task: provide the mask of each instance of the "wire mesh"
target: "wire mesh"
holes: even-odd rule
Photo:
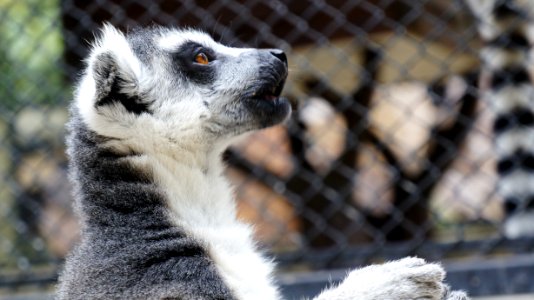
[[[67,180],[63,136],[73,82],[79,75],[90,42],[103,22],[109,22],[125,31],[137,26],[165,25],[199,27],[227,45],[283,48],[288,54],[291,72],[284,95],[298,100],[300,106],[289,123],[256,133],[227,151],[228,175],[236,187],[240,218],[255,223],[259,242],[271,249],[284,271],[341,268],[409,255],[419,255],[432,260],[472,260],[499,255],[525,254],[534,249],[534,239],[525,236],[512,241],[502,235],[502,225],[505,214],[496,186],[495,155],[492,143],[493,110],[480,99],[478,85],[480,72],[479,51],[481,47],[473,18],[459,1],[431,0],[274,1],[242,0],[201,1],[75,0],[25,1],[1,0],[0,5],[0,55],[0,140],[0,198],[0,289],[47,289],[54,280],[62,260],[77,238],[78,228],[71,206],[70,185]]]

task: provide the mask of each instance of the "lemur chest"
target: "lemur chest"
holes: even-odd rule
[[[233,226],[217,228],[193,229],[197,237],[204,240],[209,253],[224,280],[230,287],[239,299],[270,299],[268,300],[279,299],[278,291],[272,281],[272,272],[274,268],[274,264],[263,256],[256,248],[252,238],[252,230],[246,225],[241,223],[237,223]],[[258,295],[263,295],[263,298],[258,298]]]
[[[253,240],[253,231],[251,227],[237,220],[233,203],[233,199],[220,199],[225,198],[218,189],[216,196],[214,191],[201,191],[202,195],[216,197],[221,201],[199,204],[204,200],[197,198],[198,202],[184,199],[176,199],[171,214],[174,223],[181,227],[185,232],[198,241],[206,248],[209,256],[214,262],[222,278],[236,295],[238,299],[279,299],[278,291],[272,281],[271,274],[275,266],[258,251]],[[264,298],[258,298],[258,294],[264,296]],[[182,204],[182,208],[176,208]],[[232,194],[229,189],[227,193]]]
[[[280,298],[277,290],[272,282],[271,274],[274,268],[273,264],[258,251],[253,240],[253,231],[251,227],[237,220],[235,204],[232,189],[220,172],[205,172],[180,166],[165,168],[161,167],[154,168],[155,181],[164,194],[169,208],[168,216],[172,222],[205,247],[223,279],[236,295],[238,299],[258,299],[256,295],[265,295],[264,299],[276,299]]]

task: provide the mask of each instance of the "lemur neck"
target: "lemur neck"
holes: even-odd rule
[[[235,222],[235,207],[231,189],[222,175],[223,167],[219,152],[196,152],[199,157],[194,160],[187,156],[182,157],[177,153],[170,155],[164,151],[142,151],[126,154],[108,147],[110,141],[87,129],[86,125],[74,115],[69,125],[70,135],[68,148],[71,164],[71,175],[76,187],[78,209],[82,212],[84,227],[153,227],[152,223],[157,223],[163,227],[174,224],[182,225],[189,223],[201,226],[215,226]]]
[[[235,222],[235,204],[232,196],[233,192],[223,175],[223,166],[219,153],[213,153],[198,161],[206,161],[206,165],[196,165],[180,160],[175,160],[166,155],[148,155],[144,158],[145,162],[152,167],[154,182],[163,192],[170,210],[169,216],[179,225],[210,226],[219,226]]]

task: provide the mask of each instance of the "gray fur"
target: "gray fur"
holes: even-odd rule
[[[200,244],[168,221],[166,204],[163,195],[150,179],[150,175],[133,168],[126,162],[121,161],[122,156],[107,150],[99,149],[99,144],[105,139],[88,130],[81,120],[76,111],[72,111],[71,120],[68,126],[70,133],[68,144],[72,180],[76,185],[76,208],[82,218],[82,241],[68,257],[66,266],[60,278],[61,283],[58,292],[58,299],[233,299],[231,291],[225,286],[217,272],[212,261]]]

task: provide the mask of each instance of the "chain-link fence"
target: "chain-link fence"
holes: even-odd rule
[[[340,269],[411,255],[444,261],[450,272],[449,281],[457,288],[467,288],[472,295],[526,292],[534,290],[534,238],[523,236],[509,240],[501,233],[505,212],[497,188],[496,158],[492,140],[493,111],[479,96],[480,63],[478,57],[481,46],[473,18],[460,1],[432,0],[343,0],[273,1],[245,0],[198,1],[77,0],[0,0],[0,138],[2,142],[0,149],[0,295],[17,291],[50,291],[63,258],[76,240],[78,228],[71,206],[70,186],[67,179],[63,135],[72,88],[95,32],[106,21],[126,31],[138,25],[198,26],[226,44],[282,48],[288,53],[291,74],[284,94],[301,103],[289,124],[259,132],[227,151],[228,175],[236,186],[240,217],[256,224],[258,239],[276,255],[282,272],[281,279],[289,295],[318,288],[312,283],[327,279],[317,270]],[[295,270],[307,274],[295,279]]]

